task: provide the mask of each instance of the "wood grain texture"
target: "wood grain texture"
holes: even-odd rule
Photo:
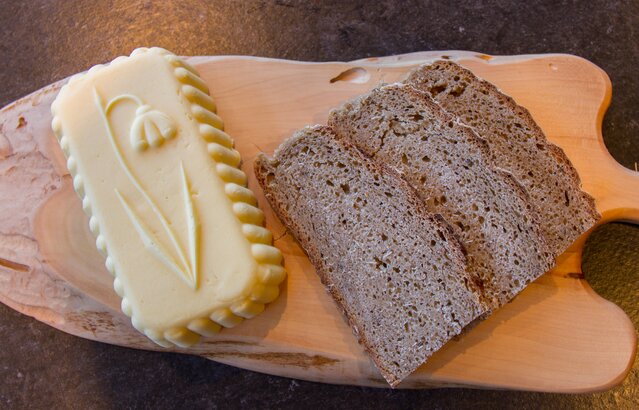
[[[469,52],[450,51],[418,53],[344,63],[306,63],[248,57],[193,57],[188,60],[200,71],[243,158],[243,168],[266,216],[279,248],[283,251],[289,275],[280,298],[258,317],[230,329],[192,349],[176,351],[200,355],[224,363],[261,372],[322,382],[387,387],[321,285],[304,253],[279,222],[264,199],[251,169],[254,156],[261,151],[270,153],[293,131],[308,124],[325,123],[330,108],[381,83],[399,80],[415,65],[447,55],[498,86],[528,109],[552,142],[563,148],[579,172],[585,190],[595,197],[603,223],[614,220],[639,222],[639,175],[618,165],[606,151],[601,135],[601,121],[611,99],[611,84],[603,70],[578,57],[563,55],[495,57]],[[112,281],[95,246],[60,150],[50,129],[50,105],[62,83],[52,84],[0,110],[0,280],[0,302],[63,331],[92,340],[155,351],[161,349],[136,332],[119,309],[119,300],[112,288]],[[584,280],[580,265],[585,235],[559,258],[558,267],[529,286],[520,296],[459,339],[451,342],[399,386],[403,388],[458,386],[564,392],[602,391],[620,382],[631,367],[636,347],[636,333],[628,317],[616,306],[595,294]]]

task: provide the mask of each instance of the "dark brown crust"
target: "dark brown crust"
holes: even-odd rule
[[[277,200],[269,189],[267,182],[267,175],[275,172],[277,157],[280,151],[284,150],[287,145],[294,144],[295,135],[283,143],[274,154],[274,158],[269,158],[262,153],[257,156],[254,163],[254,169],[258,182],[262,188],[269,203],[279,218],[294,236],[309,258],[327,291],[331,295],[342,312],[358,341],[365,349],[391,387],[396,387],[402,380],[388,369],[376,353],[367,339],[359,330],[361,326],[348,309],[338,288],[331,283],[329,275],[324,269],[323,261],[312,241],[304,241],[304,235],[300,235],[301,228]],[[415,210],[435,224],[439,224],[446,229],[444,234],[449,242],[457,260],[465,266],[466,259],[463,246],[451,228],[440,215],[430,213],[416,195],[412,187],[408,184],[393,170],[371,161],[351,144],[335,135],[335,140],[346,149],[355,153],[368,168],[372,172],[379,174],[385,173],[396,179],[398,183],[407,194],[408,198]],[[316,126],[312,130],[321,130],[335,134],[329,127]]]
[[[582,186],[580,178],[576,170],[563,150],[558,146],[549,141],[541,128],[535,121],[528,109],[520,105],[510,96],[502,92],[493,84],[485,80],[478,77],[471,71],[451,61],[439,60],[433,63],[419,67],[409,74],[406,80],[407,84],[414,84],[418,87],[420,73],[435,66],[440,66],[451,72],[468,77],[477,83],[476,87],[479,88],[483,87],[509,107],[531,130],[530,134],[538,144],[542,144],[546,150],[550,153],[557,162],[562,170],[568,175],[572,186],[573,192],[581,197],[584,207],[580,209],[586,213],[590,219],[582,229],[585,231],[594,226],[601,216],[597,211],[594,198],[590,195],[582,190]],[[557,256],[565,249],[553,250],[553,256]]]

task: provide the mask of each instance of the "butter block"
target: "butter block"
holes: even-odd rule
[[[114,289],[122,299],[121,310],[130,317],[134,327],[161,346],[189,346],[225,327],[231,327],[262,312],[279,294],[279,285],[285,276],[280,250],[272,246],[272,235],[263,225],[264,218],[240,168],[240,155],[233,147],[233,140],[223,130],[223,121],[215,112],[216,108],[207,87],[194,68],[168,51],[158,48],[142,48],[107,65],[93,67],[86,73],[72,77],[62,89],[52,105],[52,127],[67,158],[67,165],[85,212],[90,216],[89,226],[96,238],[96,247],[106,257],[105,266],[114,276]]]

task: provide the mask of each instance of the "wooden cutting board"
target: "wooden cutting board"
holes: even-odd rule
[[[639,221],[639,176],[615,162],[606,150],[601,135],[601,123],[612,94],[608,76],[592,63],[571,55],[540,55],[495,57],[469,52],[452,51],[419,53],[343,63],[308,63],[249,57],[189,57],[210,87],[211,93],[244,161],[243,166],[267,216],[267,224],[274,232],[277,246],[283,251],[289,275],[280,298],[261,315],[184,352],[255,371],[321,382],[373,386],[387,386],[351,333],[299,246],[272,213],[253,176],[252,161],[259,151],[270,153],[294,131],[304,125],[325,122],[330,108],[383,82],[399,81],[413,66],[437,58],[453,58],[499,87],[529,109],[550,140],[564,149],[582,178],[584,189],[595,197],[603,223],[614,220]],[[89,339],[142,349],[161,350],[134,330],[119,309],[120,302],[112,288],[112,276],[105,270],[64,163],[63,155],[50,129],[50,105],[63,81],[44,88],[0,110],[0,302],[63,331]],[[636,333],[628,317],[615,305],[599,297],[586,283],[580,268],[584,236],[559,259],[558,267],[529,286],[520,296],[459,339],[451,342],[399,386],[405,388],[452,386],[566,392],[605,390],[620,382],[628,372],[636,353]]]

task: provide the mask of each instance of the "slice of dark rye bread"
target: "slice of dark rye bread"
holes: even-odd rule
[[[457,122],[453,116],[443,110],[424,93],[404,84],[394,84],[378,88],[329,114],[329,124],[340,135],[344,136],[366,155],[398,171],[413,187],[431,212],[441,214],[452,226],[466,248],[469,268],[478,273],[482,280],[484,301],[493,309],[507,303],[528,284],[546,272],[553,264],[554,260],[542,235],[525,193],[510,174],[493,166],[486,143],[469,128]]]
[[[548,142],[543,132],[526,109],[518,104],[510,97],[502,93],[492,84],[477,77],[470,71],[450,61],[438,61],[430,65],[421,66],[410,74],[406,82],[427,93],[447,111],[459,117],[463,123],[472,127],[489,145],[495,165],[510,172],[527,191],[540,218],[542,231],[554,256],[561,254],[582,234],[592,227],[600,217],[595,207],[594,198],[582,191],[579,176],[562,149]]]
[[[463,249],[449,226],[437,215],[429,213],[410,187],[394,172],[372,162],[351,145],[342,141],[329,127],[317,126],[299,131],[280,146],[271,159],[260,154],[254,164],[257,178],[274,210],[308,255],[322,281],[343,312],[354,332],[390,385],[395,386],[485,310],[479,300],[478,277],[466,271]]]

